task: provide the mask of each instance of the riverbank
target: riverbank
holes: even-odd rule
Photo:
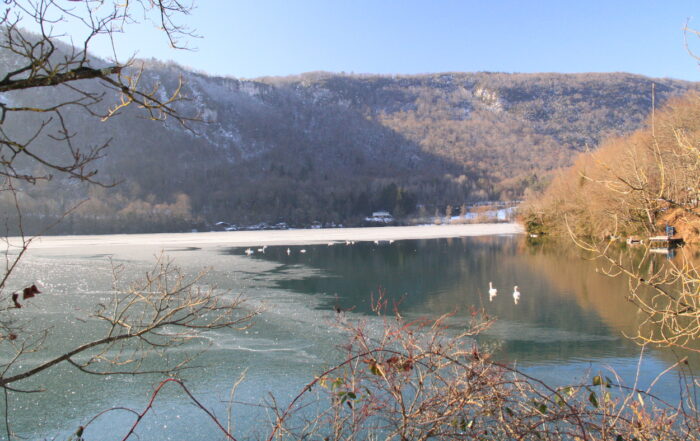
[[[66,236],[47,236],[39,238],[31,245],[31,249],[54,248],[97,245],[131,245],[168,246],[220,245],[245,247],[256,246],[303,245],[368,241],[382,241],[416,239],[429,239],[488,235],[519,234],[525,232],[520,224],[513,223],[495,223],[489,224],[440,225],[390,227],[311,229],[259,231],[243,231],[188,233],[140,234]]]

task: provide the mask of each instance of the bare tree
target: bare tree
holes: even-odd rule
[[[491,324],[491,319],[474,309],[469,324],[463,332],[457,332],[450,324],[450,315],[433,320],[406,321],[400,314],[383,316],[387,304],[380,298],[377,304],[382,324],[370,326],[364,321],[352,321],[341,316],[338,324],[348,335],[343,361],[327,369],[306,385],[288,406],[271,405],[275,423],[267,439],[386,440],[531,440],[611,440],[697,439],[698,415],[693,405],[676,407],[657,398],[650,392],[627,386],[613,373],[592,375],[589,382],[553,387],[509,365],[494,360],[489,352],[481,349],[474,338]]]
[[[635,160],[630,163],[627,170],[622,173],[618,167],[604,166],[609,178],[602,182],[606,190],[633,205],[642,216],[651,235],[664,232],[666,226],[673,227],[677,235],[689,242],[697,241],[700,236],[700,210],[698,204],[700,189],[700,129],[695,121],[700,113],[700,98],[692,96],[683,101],[675,103],[655,117],[644,136],[638,136]],[[700,280],[697,262],[691,250],[683,250],[675,260],[667,260],[655,266],[650,242],[645,244],[642,255],[631,256],[612,247],[578,239],[579,245],[592,252],[608,263],[607,273],[615,275],[625,274],[630,280],[629,298],[647,317],[636,338],[641,342],[680,347],[694,351],[700,351],[697,341],[700,337]]]
[[[9,195],[8,199],[15,212],[4,229],[18,232],[21,240],[11,244],[6,241],[4,273],[0,280],[0,295],[4,293],[6,282],[33,239],[24,236],[19,184],[51,179],[54,173],[99,185],[114,184],[97,180],[96,160],[101,158],[110,140],[94,140],[82,145],[76,141],[76,134],[68,125],[65,111],[78,108],[99,124],[131,104],[140,108],[148,118],[159,120],[171,117],[183,124],[188,120],[182,117],[173,106],[181,98],[179,86],[167,94],[156,84],[149,84],[147,89],[141,89],[141,70],[134,68],[132,57],[120,61],[116,44],[119,35],[130,25],[143,21],[151,22],[161,29],[173,47],[182,47],[182,38],[192,35],[191,31],[179,23],[179,19],[190,12],[193,6],[180,0],[93,1],[9,0],[4,2],[0,20],[0,57],[4,60],[0,69],[0,176],[4,178],[0,186],[0,195]],[[114,58],[106,62],[93,58],[90,53],[91,46],[99,37],[112,43]],[[20,114],[34,115],[34,126],[18,130],[12,118]],[[61,89],[68,94],[46,93],[54,89]],[[114,98],[115,102],[103,103],[107,98]]]
[[[161,256],[146,274],[144,279],[126,283],[121,278],[122,266],[113,266],[113,292],[108,302],[94,304],[94,311],[73,324],[73,338],[63,346],[68,348],[56,355],[46,343],[52,338],[53,329],[37,326],[31,315],[8,317],[9,308],[20,308],[28,297],[47,295],[30,289],[13,299],[16,306],[0,310],[0,355],[0,388],[4,393],[4,423],[7,440],[16,436],[11,429],[11,415],[7,402],[9,393],[34,393],[44,391],[35,384],[30,388],[23,386],[23,382],[60,364],[67,364],[86,374],[99,375],[129,375],[158,374],[162,376],[177,376],[201,351],[188,350],[176,351],[171,350],[201,336],[205,332],[218,329],[244,330],[249,326],[259,309],[246,307],[241,296],[219,291],[203,283],[204,272],[192,277],[185,276],[166,256]]]
[[[93,1],[11,0],[5,2],[5,10],[0,19],[0,50],[5,62],[0,73],[0,175],[29,182],[49,178],[56,172],[84,181],[97,182],[94,161],[102,156],[110,140],[103,140],[87,146],[76,145],[75,134],[67,124],[64,114],[68,108],[80,108],[102,122],[132,104],[138,106],[148,118],[159,120],[171,117],[182,123],[186,121],[173,106],[181,97],[180,86],[166,92],[157,84],[141,85],[142,70],[135,68],[133,58],[121,59],[117,49],[119,35],[139,20],[152,22],[162,30],[173,47],[182,47],[182,38],[193,34],[177,21],[192,10],[192,5],[179,0]],[[36,114],[36,126],[20,135],[7,128],[13,114]],[[98,38],[112,43],[113,58],[105,62],[94,58],[89,51]],[[58,142],[64,155],[47,155],[43,146],[48,139]],[[36,93],[47,88],[62,88],[68,95],[45,94],[41,99],[36,99]],[[38,174],[26,164],[43,166],[44,172]],[[107,97],[117,99],[113,102],[101,105]],[[14,105],[26,101],[30,103]]]
[[[476,338],[493,321],[475,308],[465,329],[463,320],[456,326],[452,314],[437,318],[407,321],[399,314],[385,315],[387,301],[381,296],[375,303],[379,323],[338,313],[336,325],[346,336],[341,361],[330,366],[303,387],[290,401],[271,395],[267,404],[238,402],[233,399],[235,385],[231,393],[231,402],[267,408],[271,425],[260,429],[267,441],[292,439],[355,440],[531,440],[698,440],[698,415],[692,398],[680,405],[666,402],[653,394],[653,386],[659,378],[675,368],[682,367],[682,361],[662,372],[646,391],[626,384],[613,372],[591,374],[590,379],[574,384],[551,386],[512,366],[495,360],[490,353],[479,346]],[[155,388],[147,405],[142,409],[109,409],[89,420],[75,432],[79,438],[86,428],[96,424],[102,415],[115,410],[131,412],[135,422],[122,439],[130,440],[166,385],[177,386],[203,417],[212,421],[223,439],[235,439],[230,426],[219,421],[215,413],[207,408],[178,379],[166,379]],[[692,395],[692,380],[685,379],[686,393]]]
[[[33,363],[23,360],[28,354],[43,350],[43,341],[50,330],[33,331],[31,335],[21,335],[27,331],[25,321],[19,321],[5,327],[7,333],[16,337],[7,339],[13,347],[15,354],[7,363],[3,363],[0,375],[0,387],[16,390],[12,385],[63,362],[67,362],[85,373],[98,374],[110,374],[125,373],[131,374],[154,373],[172,374],[181,369],[192,359],[188,355],[178,361],[146,371],[140,368],[153,351],[162,355],[171,348],[199,336],[202,331],[225,328],[246,329],[256,310],[242,308],[243,298],[217,292],[213,287],[203,285],[204,272],[192,277],[186,277],[166,256],[161,256],[144,279],[123,286],[119,276],[121,267],[115,265],[113,294],[109,302],[97,304],[94,311],[89,317],[103,324],[104,332],[95,336],[89,336],[85,342],[55,357]]]
[[[668,226],[673,228],[674,239],[694,244],[700,240],[700,124],[700,95],[691,94],[681,99],[673,100],[661,110],[655,110],[647,128],[624,138],[612,140],[596,151],[588,153],[578,160],[574,167],[555,179],[541,199],[530,204],[528,218],[533,228],[566,233],[584,250],[602,263],[602,271],[612,276],[628,277],[629,282],[628,298],[647,318],[636,335],[631,336],[641,343],[677,347],[700,352],[700,281],[697,257],[691,248],[671,250],[654,248],[646,239],[651,236],[666,236]],[[627,249],[614,241],[625,236],[643,240],[643,244]],[[659,259],[659,250],[677,254],[673,259]]]
[[[192,32],[180,23],[181,18],[192,10],[193,5],[180,0],[72,0],[9,0],[4,2],[0,19],[0,130],[0,195],[6,199],[13,212],[6,220],[3,255],[4,265],[0,274],[0,297],[5,305],[0,310],[0,384],[5,400],[5,436],[14,439],[8,407],[8,394],[41,391],[23,386],[23,382],[60,364],[69,364],[87,374],[172,374],[184,368],[197,353],[168,354],[167,362],[150,363],[153,357],[213,329],[247,327],[257,310],[244,307],[242,298],[204,286],[204,273],[188,278],[166,257],[160,257],[144,279],[124,286],[119,265],[113,268],[114,283],[111,301],[96,304],[92,313],[75,324],[77,328],[85,321],[97,324],[98,331],[86,335],[78,328],[74,334],[82,336],[59,355],[47,350],[46,343],[52,331],[32,323],[31,312],[21,308],[29,298],[46,295],[33,285],[14,293],[8,291],[12,277],[35,238],[24,234],[20,187],[61,176],[95,185],[110,186],[114,184],[97,179],[97,160],[103,156],[111,140],[79,141],[67,118],[67,111],[78,110],[98,124],[104,123],[127,107],[136,105],[146,118],[157,120],[171,118],[184,126],[188,120],[174,106],[182,98],[180,85],[167,91],[157,83],[142,84],[143,70],[136,67],[132,58],[121,59],[117,51],[119,35],[132,25],[148,22],[161,29],[172,47],[181,48]],[[93,43],[100,38],[111,42],[114,57],[106,62],[95,58],[89,53]],[[14,117],[28,115],[34,126],[18,128]],[[67,217],[75,207],[69,207],[63,215]],[[9,231],[18,232],[16,237],[9,237]]]

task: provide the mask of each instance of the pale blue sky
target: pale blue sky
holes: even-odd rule
[[[170,60],[213,74],[250,78],[268,75],[286,75],[319,70],[338,72],[405,74],[452,71],[554,72],[605,72],[622,71],[660,77],[700,80],[700,68],[684,49],[682,29],[687,19],[700,29],[700,2],[687,0],[559,1],[393,0],[229,0],[223,1],[199,0],[197,9],[184,21],[203,37],[190,42],[199,49],[194,52],[169,50],[163,37],[143,26],[130,30],[121,43],[128,51],[138,50],[138,56]]]

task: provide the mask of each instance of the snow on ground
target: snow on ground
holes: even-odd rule
[[[332,242],[359,241],[381,241],[415,239],[426,239],[471,236],[524,233],[522,226],[513,223],[487,224],[439,225],[388,227],[280,230],[185,233],[101,235],[69,236],[44,236],[32,243],[31,249],[59,248],[96,245],[105,246],[113,245],[170,246],[219,245],[234,246],[291,245],[320,244]]]

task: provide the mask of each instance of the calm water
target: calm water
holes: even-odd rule
[[[626,281],[597,274],[595,263],[580,259],[572,249],[528,244],[522,235],[452,239],[328,245],[268,247],[265,252],[246,257],[244,249],[214,246],[163,249],[188,273],[209,267],[208,281],[224,292],[244,293],[251,306],[264,305],[266,309],[249,331],[215,332],[191,344],[191,349],[210,348],[196,363],[203,366],[182,375],[199,398],[224,421],[230,388],[245,370],[247,376],[235,394],[238,402],[261,403],[272,394],[282,402],[295,395],[317,373],[337,359],[336,345],[343,343],[342,336],[329,325],[335,317],[334,307],[350,309],[349,317],[367,317],[371,327],[370,295],[381,290],[398,302],[405,317],[432,317],[453,311],[452,328],[465,327],[470,306],[483,307],[499,320],[482,338],[482,342],[498,348],[496,355],[549,382],[566,383],[611,368],[632,384],[641,349],[622,336],[633,332],[642,319],[625,299]],[[125,278],[141,277],[160,249],[127,244],[105,247],[42,249],[32,253],[14,279],[15,289],[32,280],[42,280],[46,293],[39,300],[14,313],[18,320],[31,314],[33,326],[52,326],[47,351],[57,353],[79,342],[100,326],[87,318],[93,305],[111,294],[111,261],[126,265]],[[41,394],[11,394],[9,411],[12,428],[23,436],[63,438],[102,410],[118,405],[143,410],[157,377],[89,377],[63,365],[21,386],[25,388],[42,387],[49,391]],[[161,396],[154,412],[141,424],[142,439],[186,439],[188,434],[204,439],[218,436],[214,426],[174,388]],[[87,439],[121,439],[134,417],[123,411],[111,411],[86,430]],[[232,409],[237,434],[265,433],[266,419],[260,408],[236,404]],[[647,384],[676,358],[670,351],[647,350],[642,363],[640,384]],[[664,377],[659,389],[671,397],[677,388],[676,376]],[[517,306],[510,295],[517,284],[522,294]],[[499,294],[489,302],[488,287],[491,280]],[[35,364],[39,358],[30,356],[23,362],[25,366]]]

